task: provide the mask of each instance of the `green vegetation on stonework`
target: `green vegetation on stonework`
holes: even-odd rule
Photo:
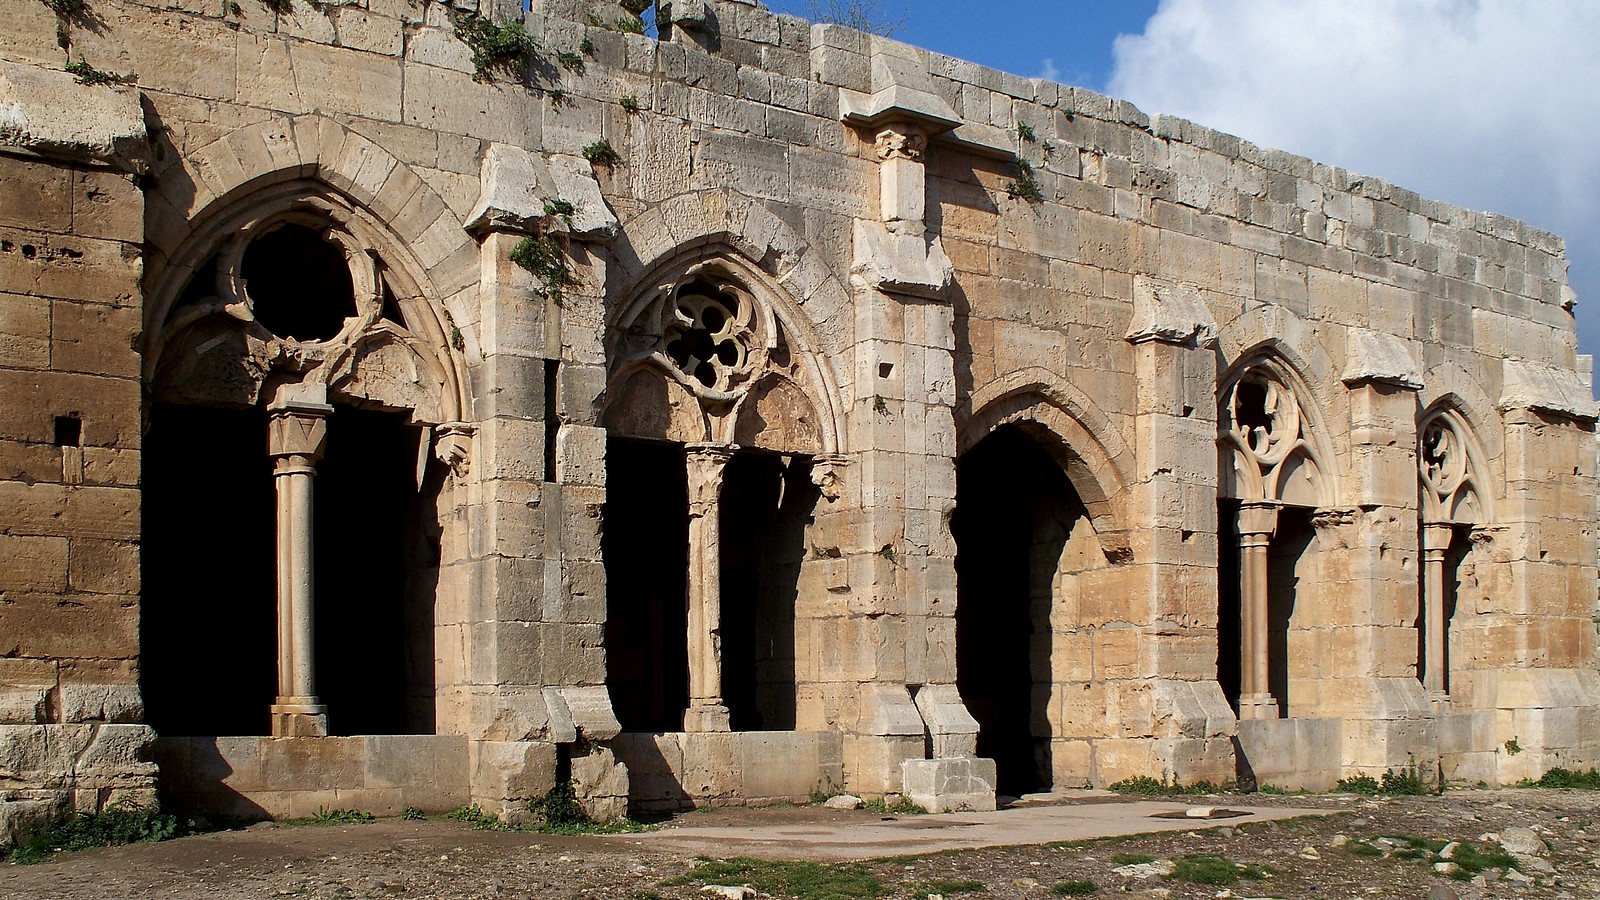
[[[1236,863],[1223,856],[1214,854],[1193,854],[1182,857],[1176,861],[1171,877],[1176,880],[1199,884],[1221,886],[1232,884],[1241,879],[1260,880],[1270,876],[1271,871],[1265,867]]]
[[[375,821],[375,815],[352,809],[330,809],[323,807],[319,807],[316,813],[310,816],[284,820],[281,824],[293,826],[351,824],[366,824]]]
[[[22,835],[8,857],[13,862],[27,864],[41,862],[56,852],[73,851],[138,843],[154,843],[179,836],[188,830],[188,824],[160,811],[158,807],[143,807],[128,803],[116,803],[97,813],[74,813],[67,818],[36,831]]]
[[[476,830],[520,832],[526,829],[508,823],[493,814],[482,811],[477,805],[459,807],[447,814],[447,818],[452,820],[461,821],[468,824]]]
[[[77,83],[85,85],[99,85],[124,83],[131,80],[131,77],[119,75],[94,68],[81,57],[75,62],[70,62],[64,66],[63,70],[75,76]]]
[[[1015,178],[1007,182],[1003,187],[1008,194],[1029,203],[1034,204],[1042,202],[1044,198],[1041,188],[1035,175],[1033,166],[1025,159],[1019,157],[1015,162],[1017,174]]]
[[[621,157],[608,141],[603,138],[591,143],[582,148],[581,153],[585,159],[596,165],[611,166],[619,162]]]
[[[1187,786],[1182,785],[1176,781],[1169,781],[1148,776],[1134,776],[1112,784],[1108,788],[1115,792],[1127,795],[1152,796],[1172,796],[1197,795],[1218,793],[1226,789],[1206,780],[1197,781]]]
[[[1438,792],[1428,785],[1422,775],[1418,763],[1414,760],[1398,771],[1392,769],[1385,772],[1379,780],[1365,774],[1338,780],[1336,791],[1372,796],[1378,795],[1391,796],[1417,796],[1434,794]]]
[[[1586,790],[1600,790],[1600,771],[1593,769],[1583,772],[1574,771],[1558,767],[1549,770],[1536,780],[1525,779],[1517,783],[1517,787],[1532,787]]]
[[[562,300],[564,289],[576,283],[567,267],[565,254],[556,239],[548,235],[524,237],[509,253],[509,260],[535,276],[543,293],[558,303]]]
[[[662,886],[686,885],[697,881],[703,884],[747,884],[761,893],[796,900],[857,900],[887,896],[889,892],[865,865],[857,864],[828,865],[809,862],[775,861],[744,857],[723,860],[701,859],[698,865],[686,875],[663,882]]]
[[[925,815],[928,811],[906,798],[902,797],[891,804],[883,797],[880,797],[864,801],[862,808],[868,811],[886,815]],[[888,548],[892,551],[888,558],[893,559],[892,548]]]
[[[451,17],[456,35],[472,52],[472,63],[475,69],[474,80],[481,82],[491,82],[496,73],[513,80],[522,80],[531,57],[539,50],[539,44],[524,28],[520,22],[497,23],[474,12],[452,12]]]

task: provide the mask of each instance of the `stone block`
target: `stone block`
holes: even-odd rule
[[[941,759],[907,760],[903,763],[903,794],[913,803],[932,813],[993,811],[996,807],[996,768],[994,760],[982,758],[947,758]]]

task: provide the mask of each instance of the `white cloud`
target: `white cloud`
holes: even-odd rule
[[[1164,0],[1141,34],[1118,37],[1108,93],[1131,100],[1148,112],[1167,112],[1274,147],[1378,177],[1430,197],[1514,216],[1567,237],[1573,287],[1578,291],[1580,338],[1584,352],[1600,351],[1600,222],[1594,212],[1600,185],[1600,3],[1576,0]]]
[[[1053,59],[1047,57],[1042,60],[1041,67],[1037,77],[1048,81],[1059,82],[1061,74],[1059,70],[1054,63]]]

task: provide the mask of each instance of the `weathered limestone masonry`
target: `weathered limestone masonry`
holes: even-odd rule
[[[1312,787],[1412,764],[1431,777],[1497,783],[1600,763],[1596,653],[1595,406],[1574,333],[1561,239],[1077,89],[1007,75],[837,26],[813,26],[742,0],[676,0],[655,10],[660,40],[638,33],[643,2],[354,0],[321,6],[97,0],[64,19],[39,0],[0,1],[0,842],[43,817],[135,798],[234,815],[478,806],[510,817],[566,779],[591,812],[804,798],[818,789],[907,796],[928,808],[992,808],[997,796],[1145,776]],[[497,58],[477,36],[521,22],[540,48]],[[83,85],[61,67],[79,62],[138,82]]]

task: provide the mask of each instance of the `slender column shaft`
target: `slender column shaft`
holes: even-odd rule
[[[1452,527],[1447,524],[1430,523],[1423,526],[1424,588],[1424,604],[1423,615],[1425,642],[1425,653],[1423,662],[1424,688],[1431,694],[1442,695],[1446,692],[1444,598],[1445,560],[1452,536]]]
[[[732,452],[730,446],[690,445],[687,457],[689,497],[689,537],[688,626],[690,707],[685,713],[683,730],[691,732],[730,731],[729,715],[722,693],[720,559],[720,496],[723,472]]]
[[[1268,551],[1272,534],[1275,530],[1278,512],[1276,505],[1268,503],[1244,503],[1238,513],[1238,531],[1240,539],[1241,588],[1240,592],[1241,618],[1240,719],[1265,719],[1278,717],[1278,704],[1268,688]]]
[[[269,423],[269,452],[274,458],[277,501],[278,697],[272,708],[272,729],[274,736],[326,735],[327,729],[326,709],[316,697],[314,663],[314,588],[313,479],[326,439],[326,419],[332,408],[322,403],[298,402],[272,405]]]

